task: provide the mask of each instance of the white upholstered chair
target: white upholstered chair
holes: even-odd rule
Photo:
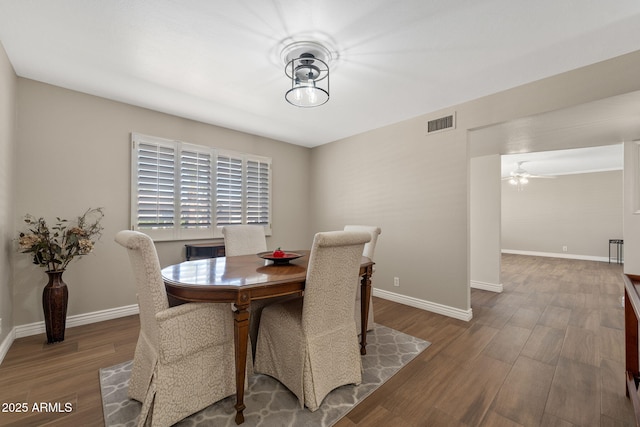
[[[123,230],[115,236],[115,241],[127,249],[135,278],[139,307],[141,327],[134,357],[134,361],[129,386],[129,397],[144,403],[137,425],[169,426],[223,398],[236,393],[235,372],[233,315],[227,304],[201,303],[189,303],[173,307],[169,306],[155,246],[147,235],[135,231]]]
[[[234,225],[230,226],[224,226],[222,230],[225,246],[225,256],[237,256],[254,254],[267,251],[264,227],[257,225]]]
[[[372,238],[367,232],[332,231],[316,234],[312,245],[306,279],[304,296],[281,303],[274,304],[264,307],[258,337],[254,370],[274,377],[295,394],[301,405],[305,405],[312,411],[316,411],[327,394],[337,387],[347,384],[359,384],[362,380],[362,368],[358,337],[354,319],[354,304],[356,285],[364,244]]]
[[[375,249],[378,237],[381,233],[381,229],[375,226],[359,225],[346,225],[344,228],[345,231],[365,231],[371,233],[371,241],[365,244],[362,256],[370,258],[373,262],[374,260]],[[356,297],[355,306],[356,310],[355,312],[357,331],[361,332],[361,288],[358,286]],[[373,292],[370,297],[367,327],[368,332],[374,328],[373,297]]]

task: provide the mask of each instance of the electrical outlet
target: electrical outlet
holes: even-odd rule
[[[562,248],[563,252],[567,252],[568,251],[568,247],[567,246],[563,246]]]
[[[399,287],[400,286],[399,283],[399,277],[394,277],[394,285],[395,287]]]

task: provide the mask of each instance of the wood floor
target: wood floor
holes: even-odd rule
[[[502,258],[504,292],[500,294],[477,290],[471,290],[473,321],[465,322],[375,298],[375,322],[433,342],[429,348],[341,420],[336,427],[370,426],[633,426],[632,410],[624,390],[624,346],[621,266],[607,263],[509,255]],[[124,318],[68,329],[64,343],[46,346],[43,335],[22,338],[15,341],[0,368],[0,404],[28,402],[28,413],[0,413],[0,425],[102,426],[103,419],[97,369],[132,359],[139,327],[137,315]],[[62,412],[68,402],[72,408],[70,413],[33,412],[33,403],[59,403]]]

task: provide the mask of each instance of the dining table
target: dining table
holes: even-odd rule
[[[182,262],[162,269],[162,275],[170,304],[189,302],[233,303],[236,386],[236,424],[242,424],[244,420],[244,393],[249,335],[249,322],[251,301],[296,294],[303,295],[310,250],[286,251],[300,256],[278,262],[262,258],[258,254],[201,259]],[[362,256],[359,273],[361,290],[361,324],[360,351],[362,355],[366,354],[366,343],[367,323],[371,290],[371,279],[374,264],[371,259]]]

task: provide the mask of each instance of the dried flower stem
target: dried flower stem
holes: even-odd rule
[[[93,249],[95,243],[101,236],[103,228],[99,223],[104,216],[103,208],[90,208],[83,215],[78,217],[75,225],[69,228],[67,219],[58,218],[54,226],[50,229],[43,217],[37,219],[31,215],[25,215],[25,222],[30,226],[29,233],[19,233],[19,247],[23,253],[33,253],[33,263],[46,268],[48,272],[64,270],[73,259],[90,253]]]

